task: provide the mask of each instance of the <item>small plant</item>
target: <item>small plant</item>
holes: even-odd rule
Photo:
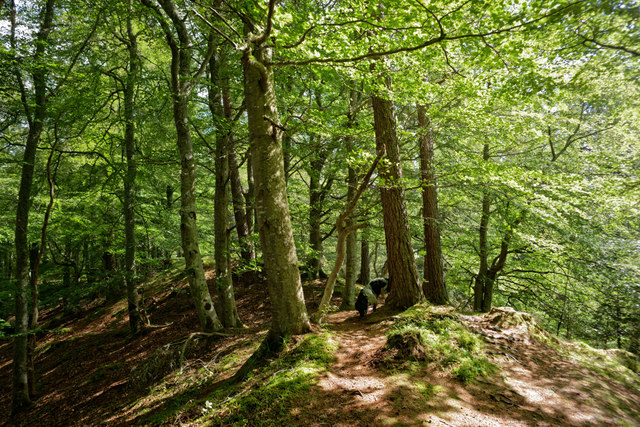
[[[443,386],[434,385],[428,382],[414,381],[413,384],[417,391],[423,396],[426,401],[429,401],[438,395],[443,390]]]

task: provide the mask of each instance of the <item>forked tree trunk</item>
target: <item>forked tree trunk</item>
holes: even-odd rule
[[[374,127],[376,138],[376,147],[379,152],[386,149],[386,157],[384,162],[379,168],[381,198],[386,242],[388,267],[390,279],[390,292],[385,303],[394,308],[403,309],[411,306],[423,300],[423,292],[421,288],[419,275],[416,266],[409,227],[408,216],[402,180],[403,176],[396,127],[396,120],[393,102],[374,94],[371,98],[374,117]]]
[[[336,229],[338,233],[335,263],[326,283],[322,299],[317,311],[312,318],[313,323],[320,323],[327,312],[328,312],[330,301],[332,297],[338,273],[342,266],[345,256],[345,245],[347,237],[359,228],[364,228],[366,224],[353,225],[355,224],[347,225],[359,199],[369,184],[371,178],[381,159],[384,154],[384,150],[379,152],[356,192],[354,188],[353,196],[343,211],[336,220]]]
[[[434,152],[433,135],[429,119],[424,105],[418,105],[418,120],[421,131],[420,138],[421,180],[423,204],[423,218],[426,255],[424,257],[424,276],[423,291],[427,299],[433,304],[442,305],[448,303],[448,295],[445,283],[443,269],[437,199],[437,185],[433,162]]]
[[[246,101],[253,175],[255,180],[256,227],[259,232],[269,293],[272,307],[272,321],[268,341],[275,345],[287,335],[304,333],[310,329],[310,325],[301,284],[298,262],[291,224],[286,187],[282,148],[282,130],[278,118],[273,71],[268,64],[271,56],[269,48],[259,45],[253,49],[245,51],[243,56],[244,76],[244,91]]]
[[[194,78],[191,74],[192,54],[193,47],[187,26],[172,0],[157,0],[160,7],[150,0],[142,0],[143,4],[151,8],[160,16],[159,20],[171,51],[171,87],[173,102],[173,114],[177,135],[177,142],[181,165],[180,183],[181,193],[181,238],[185,261],[185,269],[200,325],[206,333],[221,329],[222,325],[214,308],[204,273],[204,268],[199,248],[196,219],[195,170],[195,161],[189,125],[189,98]],[[162,18],[164,14],[173,25],[173,31],[167,21]],[[205,70],[201,66],[200,71]]]

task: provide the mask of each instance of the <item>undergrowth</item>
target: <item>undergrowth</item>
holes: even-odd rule
[[[486,359],[483,341],[459,322],[455,313],[451,308],[443,307],[431,307],[424,304],[420,304],[412,307],[399,315],[387,334],[387,347],[395,351],[394,361],[402,361],[407,360],[420,361],[450,371],[454,377],[465,383],[469,383],[481,376],[486,376],[497,372],[498,368]],[[392,364],[393,360],[387,360]]]
[[[220,388],[211,394],[205,399],[199,424],[213,425],[238,426],[244,425],[259,426],[279,424],[288,425],[291,418],[291,411],[298,406],[300,399],[304,399],[311,387],[317,382],[319,374],[327,369],[334,360],[334,354],[337,346],[328,332],[305,336],[296,346],[290,342],[279,358],[275,359],[249,377],[244,383]]]

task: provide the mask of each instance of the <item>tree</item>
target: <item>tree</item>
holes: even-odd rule
[[[344,310],[354,309],[355,301],[355,283],[357,279],[356,269],[357,267],[357,229],[348,234],[346,238],[346,266],[344,290],[342,296],[342,304],[341,308]],[[358,109],[360,108],[361,98],[361,94],[352,88],[349,92],[349,108],[347,114],[347,128],[352,129],[356,126]],[[357,183],[358,180],[354,166],[350,164],[348,168],[347,183],[348,187],[347,192],[347,204],[349,204],[355,199]],[[351,151],[354,151],[353,137],[348,134],[346,148]],[[349,227],[354,227],[354,221],[349,217],[346,226]]]
[[[124,136],[125,154],[127,166],[124,181],[124,192],[123,203],[125,234],[125,265],[124,278],[126,286],[128,305],[129,323],[131,331],[134,335],[141,326],[141,319],[139,309],[139,300],[136,279],[135,258],[136,243],[135,232],[135,185],[137,170],[137,165],[135,155],[135,140],[134,93],[139,71],[139,60],[136,36],[134,32],[131,14],[132,10],[133,0],[129,0],[129,7],[126,24],[127,32],[126,45],[129,55],[128,68],[124,83],[124,113],[125,125]]]
[[[199,247],[196,221],[195,162],[189,122],[189,97],[198,78],[204,73],[206,65],[213,52],[215,46],[211,44],[202,63],[196,72],[192,76],[192,68],[193,45],[187,24],[180,14],[173,0],[158,0],[156,4],[149,0],[142,0],[143,4],[153,10],[161,26],[171,51],[171,89],[173,100],[173,113],[181,165],[181,227],[182,247],[186,264],[185,269],[201,327],[206,333],[221,329],[222,325],[217,316],[207,285]]]
[[[335,264],[327,280],[322,299],[317,311],[311,319],[316,323],[320,323],[322,319],[328,311],[338,273],[344,261],[346,249],[346,240],[349,235],[358,229],[366,226],[366,224],[354,224],[349,219],[353,213],[359,199],[368,186],[372,176],[379,164],[380,160],[384,154],[384,150],[380,150],[359,187],[348,200],[344,211],[340,214],[336,220],[336,230],[338,231],[337,252]]]
[[[228,212],[229,196],[228,185],[230,173],[229,163],[230,141],[231,134],[225,125],[225,116],[222,95],[222,89],[225,85],[222,80],[221,73],[223,62],[223,55],[216,53],[220,50],[216,36],[212,34],[209,42],[215,45],[213,49],[215,53],[210,57],[209,66],[211,84],[208,89],[209,93],[209,106],[216,125],[215,160],[215,193],[214,212],[215,234],[215,261],[217,289],[221,304],[221,319],[224,327],[238,327],[242,325],[238,316],[233,288],[231,273],[228,232]]]
[[[267,277],[267,283],[272,306],[272,323],[267,341],[271,342],[271,348],[279,348],[284,337],[291,334],[298,334],[308,331],[310,327],[303,294],[298,267],[298,261],[291,227],[287,197],[282,148],[282,127],[278,118],[273,70],[270,64],[272,52],[267,43],[272,29],[272,21],[275,4],[275,0],[270,0],[267,18],[264,27],[251,22],[245,22],[245,37],[248,42],[242,49],[245,81],[244,88],[248,122],[253,174],[255,181],[256,227],[259,233]]]
[[[449,298],[445,284],[442,262],[442,257],[437,199],[437,183],[433,164],[434,150],[433,136],[425,105],[417,105],[418,121],[421,132],[419,142],[420,140],[421,182],[422,190],[425,245],[423,290],[425,295],[430,302],[439,305],[447,303]]]
[[[380,188],[381,199],[383,214],[389,272],[390,291],[386,303],[395,308],[407,308],[422,300],[424,296],[420,283],[412,247],[407,210],[404,194],[402,168],[396,126],[396,118],[393,101],[383,98],[381,94],[376,94],[371,97],[374,119],[374,126],[376,138],[376,148],[378,152],[386,152],[385,162],[379,167],[379,174],[382,181]],[[390,79],[386,77],[386,88],[390,90]]]
[[[29,86],[23,82],[22,70],[15,69],[16,79],[19,84],[24,111],[29,128],[22,163],[22,171],[16,216],[15,240],[16,254],[16,278],[15,301],[16,335],[14,339],[14,357],[12,413],[15,414],[25,410],[30,404],[27,358],[27,350],[29,319],[28,301],[29,269],[28,224],[31,192],[37,148],[47,115],[47,107],[48,97],[47,92],[49,68],[45,64],[48,39],[53,26],[55,0],[47,0],[40,12],[40,25],[35,39],[34,62]],[[11,1],[12,49],[17,49],[15,37],[16,10],[15,1]],[[32,95],[26,91],[30,85],[32,89]]]

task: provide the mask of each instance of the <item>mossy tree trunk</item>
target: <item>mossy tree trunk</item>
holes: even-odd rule
[[[346,253],[345,282],[343,291],[341,309],[346,310],[353,309],[355,304],[355,283],[357,279],[357,263],[358,259],[357,248],[357,230],[346,236]],[[361,104],[361,93],[352,89],[349,95],[349,109],[347,115],[347,129],[354,129],[357,125],[357,114]],[[349,165],[347,177],[347,204],[352,203],[356,195],[358,179],[355,169]],[[346,146],[349,151],[354,151],[354,139],[350,134],[346,138]],[[347,227],[354,227],[354,221],[350,217],[347,221]]]
[[[208,89],[209,97],[209,105],[215,124],[216,131],[215,160],[214,240],[215,256],[216,286],[221,308],[220,318],[224,327],[240,327],[242,324],[238,316],[233,287],[230,262],[228,223],[229,190],[227,184],[229,180],[229,158],[228,154],[230,133],[229,124],[226,123],[221,90],[224,78],[221,74],[223,56],[220,52],[220,47],[216,46],[209,63],[211,84]],[[216,37],[212,37],[209,42],[218,44]]]
[[[244,91],[246,102],[253,175],[255,182],[256,227],[260,236],[267,282],[272,308],[272,320],[268,340],[273,345],[278,346],[286,335],[306,333],[310,328],[298,267],[298,259],[292,232],[286,186],[282,147],[282,129],[278,116],[273,71],[269,65],[271,57],[270,48],[266,46],[269,33],[268,27],[260,31],[248,29],[246,37],[251,41],[243,53],[244,81]],[[276,4],[270,2],[270,11]]]
[[[134,33],[131,15],[127,19],[127,47],[129,54],[129,69],[126,77],[124,89],[124,97],[125,129],[124,136],[125,154],[127,166],[124,182],[124,193],[123,202],[125,237],[125,261],[124,276],[128,305],[129,324],[131,332],[135,334],[140,327],[142,322],[139,310],[139,301],[136,277],[135,260],[136,239],[135,234],[135,183],[137,171],[137,163],[135,157],[134,95],[139,69],[139,61],[136,35]],[[131,11],[132,0],[130,0],[130,9]]]

